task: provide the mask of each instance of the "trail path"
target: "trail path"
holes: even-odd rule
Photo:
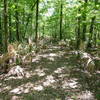
[[[7,79],[3,80],[0,81],[0,100],[95,100],[92,91],[91,93],[89,89],[92,87],[88,87],[88,83],[86,82],[88,79],[87,80],[84,73],[83,73],[78,69],[79,65],[75,59],[75,57],[74,52],[71,51],[66,48],[61,47],[57,46],[48,46],[48,48],[44,50],[43,50],[32,59],[32,65],[22,66],[24,68],[25,72],[25,77],[23,77],[9,76]],[[74,70],[75,67],[78,70]],[[90,85],[92,86],[92,82]]]

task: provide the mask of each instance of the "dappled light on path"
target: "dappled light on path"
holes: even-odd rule
[[[32,59],[32,63],[31,65],[23,66],[21,70],[19,65],[18,67],[17,65],[16,69],[11,70],[3,81],[4,81],[3,84],[0,80],[0,96],[3,92],[4,93],[9,96],[11,96],[11,100],[24,100],[25,97],[23,96],[26,96],[30,94],[39,93],[44,96],[46,93],[50,93],[46,95],[54,95],[51,93],[54,93],[58,98],[59,99],[53,99],[54,100],[63,100],[59,98],[63,96],[65,96],[65,100],[94,100],[89,98],[94,98],[93,93],[87,90],[83,92],[81,92],[82,90],[82,85],[85,83],[81,83],[80,85],[80,78],[82,78],[83,77],[78,78],[76,73],[80,74],[77,71],[80,71],[78,70],[75,72],[73,72],[73,69],[77,67],[78,65],[75,60],[75,57],[71,56],[72,55],[77,55],[77,51],[72,51],[68,52],[67,50],[63,48],[63,49],[56,46],[52,46],[52,48],[49,48],[44,51],[42,51],[34,57]],[[15,73],[14,75],[12,71],[19,72],[21,73],[19,74]],[[82,99],[85,97],[87,99]],[[74,76],[75,74],[76,76]],[[40,98],[38,99],[40,100]],[[48,100],[47,98],[46,100]],[[71,58],[72,57],[74,58]],[[81,74],[80,75],[81,77]],[[23,77],[20,77],[21,76]],[[75,98],[77,99],[74,99]]]

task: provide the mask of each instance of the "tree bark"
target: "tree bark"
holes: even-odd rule
[[[4,0],[4,51],[7,52],[8,42],[8,11],[7,0]]]
[[[36,9],[36,27],[35,31],[36,29],[35,37],[36,47],[37,47],[38,35],[38,23],[39,11],[39,0],[37,0]]]
[[[18,42],[20,40],[19,31],[19,16],[18,9],[18,5],[17,0],[15,0],[15,12],[16,24],[16,38]]]
[[[82,41],[85,41],[86,39],[86,31],[87,27],[86,22],[86,15],[87,17],[86,13],[87,5],[88,0],[85,0],[84,7],[83,20],[83,27],[82,34],[83,32],[82,37]]]
[[[9,11],[9,41],[11,44],[12,40],[12,31],[11,30],[12,24],[11,20],[12,22],[11,17],[11,13]]]
[[[0,15],[0,44],[2,47],[2,24],[1,17],[1,13]]]
[[[76,45],[76,49],[79,49],[81,36],[80,37],[81,30],[80,25],[81,21],[81,17],[79,16],[77,20],[78,20],[78,25],[77,34],[77,38],[76,42],[77,40]],[[80,10],[79,8],[79,12],[80,14]]]
[[[63,13],[62,14],[63,7],[62,0],[61,0],[60,11],[60,41],[62,38],[62,25]]]
[[[94,39],[95,43],[96,46],[96,36],[95,38],[96,34],[94,34],[94,28],[96,17],[97,16],[93,16],[91,20],[90,30],[89,33],[90,33],[89,40],[87,46],[87,48],[93,47],[92,46],[91,40],[93,40],[93,33],[94,35],[95,41]],[[93,9],[97,10],[96,7],[97,3],[98,5],[98,0],[95,0],[94,4],[95,2],[95,8]]]

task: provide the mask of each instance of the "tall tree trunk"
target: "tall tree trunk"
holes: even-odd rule
[[[92,46],[92,42],[91,41],[93,40],[93,36],[94,35],[94,38],[96,34],[94,34],[92,33],[94,33],[94,28],[96,17],[95,15],[94,15],[91,20],[90,30],[89,34],[90,32],[89,40],[87,46],[87,48],[90,48]],[[98,5],[98,0],[95,0],[95,10],[97,10],[96,7],[97,3]],[[95,45],[96,43],[96,38],[95,40]]]
[[[65,18],[65,23],[64,27],[65,25],[64,30],[65,28],[64,33],[64,38],[66,39],[68,34],[67,33],[67,24],[66,15]]]
[[[12,24],[11,20],[12,22],[11,17],[11,13],[9,11],[9,41],[11,44],[12,40],[12,31],[11,30]]]
[[[31,31],[30,32],[32,33],[30,33],[32,37],[33,31],[33,18],[31,18],[31,22],[30,23],[31,27]]]
[[[22,40],[26,39],[25,38],[25,30],[26,32],[25,25],[25,16],[26,18],[25,13],[25,9],[23,7],[23,11],[22,15],[23,13],[22,22],[22,28],[23,26],[22,33]]]
[[[96,32],[97,29],[95,25],[94,30],[94,39],[93,37],[94,43],[95,48],[97,45],[97,30]]]
[[[57,36],[57,21],[56,23],[55,26],[56,24],[55,33],[54,37],[56,40]]]
[[[95,18],[95,16],[91,19],[90,32],[89,31],[90,35],[89,41],[91,41],[93,36],[94,24],[96,16]]]
[[[76,42],[77,40],[76,45],[76,49],[79,49],[80,44],[80,40],[81,36],[80,38],[81,29],[80,29],[81,17],[79,16],[77,20],[78,20],[78,24],[77,33],[77,38]],[[80,14],[80,10],[79,8],[79,12]]]
[[[44,39],[45,31],[45,24],[44,22],[43,28],[43,32],[42,36]]]
[[[7,1],[9,0],[4,0],[4,51],[7,52],[8,40],[8,10]]]
[[[86,35],[87,29],[87,25],[86,20],[87,16],[86,12],[87,14],[87,6],[88,0],[84,0],[84,4],[83,7],[84,5],[84,10],[82,14],[82,19],[83,17],[82,24],[82,33],[80,38],[81,38],[79,46],[79,49],[83,51],[86,49],[85,40],[86,42]]]
[[[60,11],[60,41],[62,38],[62,25],[63,13],[62,14],[63,7],[62,0],[61,0]]]
[[[38,23],[39,11],[39,0],[37,0],[36,9],[36,27],[35,31],[36,29],[35,37],[36,47],[37,47],[38,35]]]
[[[4,0],[4,52],[6,53],[7,52],[8,42],[8,2],[7,1],[9,0]],[[4,62],[6,63],[4,70],[5,74],[7,71],[8,67],[8,63],[9,61]]]
[[[97,36],[96,27],[94,27],[95,32],[94,33],[94,42],[95,48],[97,43],[96,39],[97,41]],[[95,0],[95,10],[97,10],[96,4],[97,5],[98,4],[98,0]],[[94,16],[94,18],[96,21],[96,16]],[[95,21],[94,21],[94,22],[95,22]]]
[[[1,17],[1,13],[0,15],[0,44],[2,47],[2,24]]]
[[[16,24],[16,38],[18,42],[20,40],[19,31],[19,19],[18,6],[18,2],[19,1],[15,0],[15,12]]]
[[[82,41],[84,42],[86,39],[86,27],[87,29],[86,20],[86,14],[87,4],[88,0],[85,0],[84,7],[83,20],[83,28],[82,32],[83,30],[82,35]]]

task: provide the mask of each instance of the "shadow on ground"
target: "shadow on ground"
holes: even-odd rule
[[[23,66],[25,70],[26,76],[24,77],[18,78],[15,76],[10,76],[6,79],[1,80],[0,83],[0,100],[96,100],[95,97],[98,100],[100,100],[100,74],[96,74],[92,76],[88,76],[84,71],[85,70],[79,69],[81,68],[81,64],[78,63],[76,55],[72,53],[72,51],[67,48],[62,48],[58,46],[53,46],[43,50],[38,54],[37,54],[35,58],[33,58],[32,63],[31,65]]]

